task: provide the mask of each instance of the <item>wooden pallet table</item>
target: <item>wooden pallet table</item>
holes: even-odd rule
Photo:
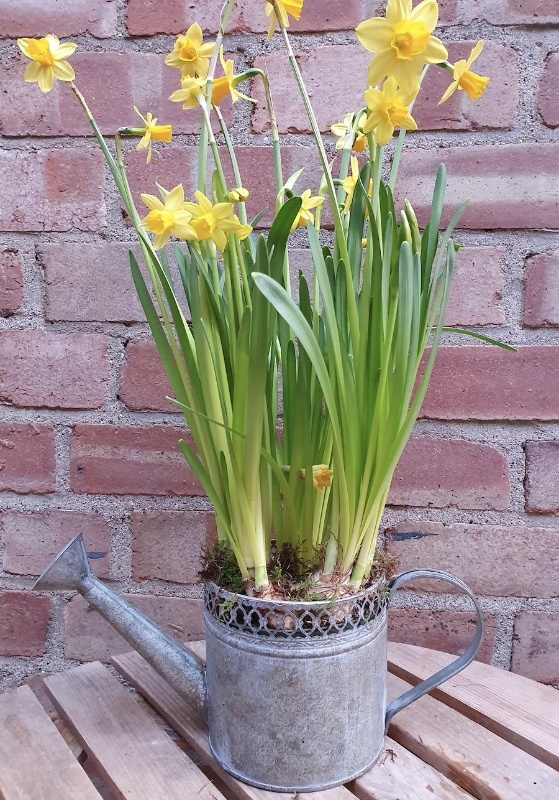
[[[476,662],[431,695],[421,699],[394,717],[381,759],[367,774],[345,786],[311,794],[280,794],[247,787],[223,771],[210,757],[205,722],[137,653],[116,656],[112,670],[96,661],[47,677],[36,695],[27,685],[0,696],[0,800],[195,800],[356,800],[466,800],[473,797],[485,800],[556,800],[559,796],[559,691]],[[388,695],[392,698],[449,662],[454,657],[410,645],[389,645]],[[188,645],[203,657],[203,642]]]

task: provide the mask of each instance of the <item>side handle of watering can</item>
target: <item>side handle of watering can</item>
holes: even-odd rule
[[[414,569],[402,573],[393,580],[390,585],[388,599],[388,605],[396,590],[409,581],[425,578],[442,580],[457,587],[472,600],[475,607],[477,622],[475,635],[467,650],[458,658],[430,677],[422,681],[391,702],[386,709],[385,722],[385,729],[387,729],[394,715],[417,699],[440,685],[445,681],[458,673],[470,664],[475,657],[481,644],[483,635],[483,621],[481,608],[476,598],[469,588],[462,581],[451,574],[436,570],[426,569]]]

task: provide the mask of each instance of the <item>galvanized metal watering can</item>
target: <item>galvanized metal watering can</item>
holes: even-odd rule
[[[76,590],[113,625],[124,638],[186,699],[196,704],[207,714],[211,751],[221,766],[238,778],[257,787],[286,792],[308,792],[330,788],[360,776],[375,763],[383,747],[384,734],[394,714],[466,667],[474,658],[481,643],[483,631],[482,613],[476,598],[462,581],[446,573],[428,569],[406,571],[393,580],[383,595],[368,589],[348,598],[314,602],[275,602],[233,594],[208,583],[205,590],[205,614],[207,665],[96,578],[90,570],[82,537],[78,534],[53,561],[34,585],[36,590]],[[473,600],[477,619],[476,633],[467,651],[445,668],[409,690],[386,707],[386,611],[393,593],[403,584],[421,578],[440,579],[457,587]]]

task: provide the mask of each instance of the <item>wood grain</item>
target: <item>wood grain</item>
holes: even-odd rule
[[[5,800],[81,800],[100,800],[100,796],[91,783],[80,765],[66,744],[55,726],[29,687],[23,686],[0,696],[0,799]]]
[[[432,696],[524,750],[555,769],[559,769],[559,693],[554,689],[518,675],[477,662],[473,662],[465,670],[432,692]],[[390,672],[411,683],[416,684],[454,660],[454,656],[410,645],[388,643],[388,666]]]
[[[472,797],[443,775],[392,739],[387,738],[384,752],[375,766],[348,787],[362,800],[375,800],[467,800]]]
[[[448,706],[429,696],[424,696],[394,716],[390,729],[390,735],[406,748],[476,797],[488,798],[492,800],[541,800],[545,798],[559,798],[559,773],[534,757]],[[410,685],[393,675],[388,675],[387,688],[388,696],[391,700],[409,689]]]
[[[153,718],[146,713],[109,671],[97,661],[45,678],[45,685],[55,704],[74,731],[78,740],[95,763],[117,796],[129,800],[153,800],[160,797],[170,800],[183,800],[188,797],[195,797],[201,800],[224,800],[223,796],[193,763],[171,740]]]
[[[201,760],[229,787],[237,800],[352,800],[353,796],[346,788],[340,787],[320,792],[294,794],[273,792],[255,788],[239,781],[224,770],[215,762],[209,748],[206,721],[159,675],[144,660],[139,654],[133,652],[114,656],[112,662],[115,666],[158,711],[169,723],[196,751]],[[202,658],[205,658],[205,644],[192,642],[186,645]]]

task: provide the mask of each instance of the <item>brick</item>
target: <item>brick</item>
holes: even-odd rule
[[[410,506],[445,507],[504,510],[508,507],[510,496],[510,485],[507,465],[503,456],[495,449],[487,445],[458,440],[447,440],[431,438],[426,436],[416,436],[409,440],[395,473],[388,499],[390,505]]]
[[[84,661],[102,660],[109,661],[112,656],[130,650],[131,646],[109,623],[80,596],[75,596],[67,605],[65,611],[66,640],[65,653],[66,657]],[[175,597],[153,596],[137,594],[128,594],[122,596],[172,636],[181,642],[195,640],[203,638],[203,601],[198,599]]]
[[[525,144],[473,145],[425,150],[417,148],[406,151],[402,159],[396,190],[397,203],[403,203],[404,195],[401,187],[405,187],[405,194],[415,209],[420,225],[424,225],[428,220],[436,172],[441,162],[445,163],[449,175],[442,224],[446,225],[462,201],[469,199],[469,204],[459,222],[458,228],[491,229],[531,228],[544,229],[559,227],[559,197],[555,189],[559,176],[559,143],[532,143]]]
[[[559,441],[527,441],[525,445],[526,461],[526,476],[525,483],[526,511],[534,513],[559,513]]]
[[[49,623],[51,602],[49,597],[19,591],[0,591],[0,656],[40,656],[45,652],[47,629]]]
[[[127,11],[127,25],[129,33],[135,35],[151,35],[159,33],[168,33],[177,34],[183,32],[192,22],[197,21],[206,33],[215,34],[218,30],[221,5],[207,2],[203,0],[191,0],[187,3],[174,0],[129,0]],[[339,30],[354,28],[365,17],[375,13],[381,2],[372,4],[360,0],[346,0],[341,6],[338,0],[306,0],[299,22],[290,19],[290,30],[294,32]],[[260,32],[267,32],[269,20],[266,16],[262,0],[240,0],[235,6],[227,27],[227,33]]]
[[[129,250],[134,250],[139,258],[139,248],[132,242],[72,243],[45,243],[38,246],[38,258],[44,270],[46,303],[46,318],[50,321],[88,321],[137,322],[146,321],[134,287],[130,271]]]
[[[55,473],[55,461],[54,432],[52,426],[20,423],[0,423],[0,491],[11,491],[22,494],[33,493],[41,494],[53,492],[56,486]]]
[[[543,74],[540,80],[537,102],[537,109],[545,124],[551,127],[555,127],[559,126],[559,53],[550,53],[546,60]]]
[[[80,493],[119,495],[204,495],[203,490],[187,465],[178,445],[180,439],[191,441],[185,428],[165,426],[135,426],[115,427],[108,425],[77,424],[74,428],[70,445],[70,483],[72,491]]]
[[[559,249],[556,250],[544,252],[530,257],[526,260],[524,278],[524,305],[523,324],[527,327],[559,327]]]
[[[119,394],[120,400],[129,408],[135,410],[155,410],[181,413],[181,409],[177,405],[165,400],[167,396],[175,397],[154,344],[151,340],[129,341],[126,350],[126,360],[122,367]]]
[[[559,10],[555,0],[477,0],[475,4],[468,0],[459,0],[459,18],[463,23],[484,21],[494,25],[542,24],[555,23],[559,22]]]
[[[518,101],[518,72],[514,53],[510,48],[495,42],[488,42],[476,65],[480,74],[491,74],[491,83],[480,101],[472,103],[464,92],[456,92],[451,99],[438,107],[437,103],[451,81],[449,73],[438,68],[430,70],[414,107],[414,116],[421,130],[464,130],[486,128],[508,128],[514,125],[516,108]],[[361,108],[371,54],[358,44],[346,45],[317,47],[309,52],[298,52],[296,56],[309,92],[320,129],[326,132],[349,111]],[[286,133],[310,132],[310,125],[286,54],[282,51],[256,57],[255,66],[268,71],[274,105],[280,131]],[[268,112],[261,81],[255,78],[252,83],[252,96],[259,100],[252,117],[252,129],[259,134],[269,128]],[[449,55],[452,61],[467,57],[475,42],[452,43],[449,47]],[[335,81],[325,83],[324,76],[333,73],[337,76]]]
[[[0,315],[5,317],[10,316],[16,312],[20,307],[23,299],[23,284],[22,263],[20,254],[15,250],[5,249],[0,252]]]
[[[512,659],[512,671],[527,677],[544,683],[555,684],[559,683],[559,661],[556,656],[559,651],[559,614],[550,612],[531,612],[525,611],[516,615],[514,629]]]
[[[388,636],[390,641],[410,644],[449,653],[459,654],[466,650],[475,634],[476,618],[474,612],[458,611],[440,611],[421,609],[392,607],[388,614]],[[476,660],[489,664],[493,654],[496,624],[493,616],[484,613],[484,636]]]
[[[105,206],[103,196],[104,167],[102,153],[78,147],[77,149],[27,151],[11,149],[0,152],[0,179],[3,189],[0,199],[0,231],[66,231],[74,228],[85,231],[96,231],[105,224]],[[17,175],[17,181],[12,178]]]
[[[99,578],[109,578],[109,564],[110,534],[107,524],[103,518],[96,514],[67,510],[49,509],[41,512],[24,513],[13,511],[6,511],[0,515],[0,527],[3,531],[2,538],[4,546],[3,568],[6,572],[23,575],[39,575],[59,551],[75,536],[79,533],[83,534],[92,569]]]
[[[199,579],[198,573],[202,568],[202,552],[214,539],[215,521],[213,514],[203,511],[147,511],[133,512],[131,522],[132,538],[132,560],[133,580],[138,581],[146,579],[158,579],[185,584],[197,583]]]
[[[7,330],[0,333],[0,400],[22,407],[72,408],[98,408],[102,406],[106,395],[109,370],[107,355],[107,339],[104,335],[78,333],[62,334],[36,330],[19,331]]]
[[[154,150],[150,164],[146,164],[146,158],[143,152],[130,151],[126,157],[127,171],[129,181],[136,207],[142,217],[148,213],[140,198],[141,193],[154,194],[158,196],[157,183],[169,190],[181,182],[186,196],[192,196],[197,184],[197,147],[168,147],[157,151]]]
[[[139,127],[143,123],[134,111],[135,104],[144,115],[149,110],[163,124],[172,124],[174,134],[194,134],[200,131],[201,114],[195,109],[185,112],[180,104],[172,102],[167,98],[179,85],[179,72],[164,64],[164,53],[112,52],[77,53],[72,59],[80,89],[84,95],[101,131],[106,134],[114,134],[117,128],[126,126]],[[38,92],[36,84],[27,84],[22,81],[22,61],[5,64],[0,70],[0,132],[7,136],[33,135],[37,136],[80,135],[93,136],[91,126],[75,96],[65,84],[58,82],[48,96]],[[228,123],[232,122],[232,103],[226,101],[222,110]],[[140,140],[127,139],[131,146]],[[155,148],[165,148],[166,144],[155,144]],[[107,93],[107,85],[111,85],[111,91]]]
[[[69,3],[62,3],[57,0],[20,0],[16,4],[9,0],[0,5],[0,29],[2,37],[40,37],[55,31],[58,37],[66,37],[88,32],[99,38],[110,37],[116,34],[117,14],[117,0],[73,0]]]
[[[559,346],[532,346],[518,348],[517,353],[490,346],[458,346],[454,347],[441,347],[438,352],[432,377],[420,416],[434,419],[527,420],[559,420]]]
[[[396,525],[387,532],[387,550],[397,559],[399,571],[429,566],[455,575],[460,578],[477,594],[492,596],[549,598],[559,596],[559,529],[533,528],[514,526],[459,524],[446,525],[435,522],[422,522],[409,520]],[[417,581],[414,586],[437,592],[456,592],[452,585],[437,581]]]

